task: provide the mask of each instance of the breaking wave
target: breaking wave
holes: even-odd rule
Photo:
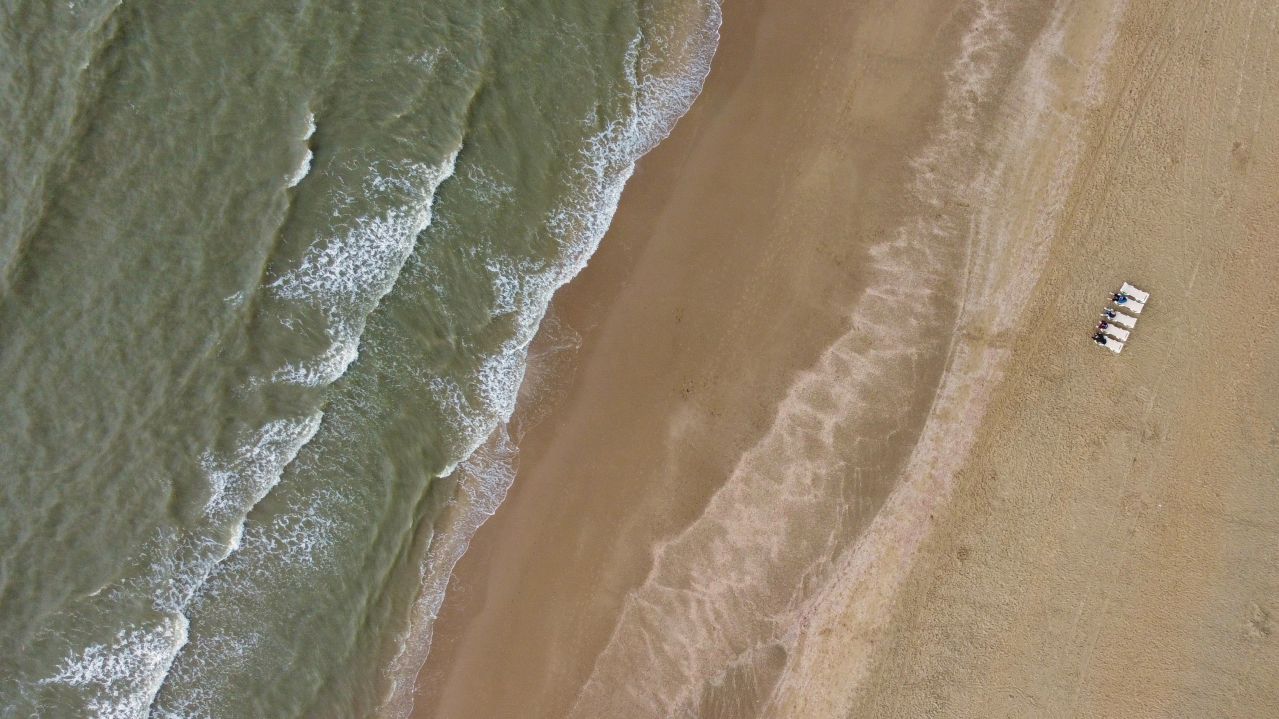
[[[229,451],[207,450],[199,457],[208,492],[203,521],[182,531],[157,536],[143,552],[153,559],[148,576],[113,588],[103,598],[123,604],[139,591],[152,599],[152,608],[160,616],[153,624],[122,629],[113,641],[69,651],[56,672],[36,683],[82,689],[85,710],[94,716],[131,717],[143,715],[152,704],[187,639],[188,610],[246,538],[263,540],[265,531],[283,554],[313,551],[323,519],[313,516],[281,516],[266,528],[253,527],[245,537],[245,518],[279,481],[285,469],[319,430],[323,414],[317,409],[297,416],[277,418],[259,427],[242,430]],[[279,323],[301,333],[303,325],[288,313],[297,306],[320,312],[325,321],[326,347],[313,356],[286,363],[267,376],[250,378],[240,392],[247,395],[273,384],[321,388],[338,380],[357,356],[360,337],[370,313],[394,285],[415,240],[430,222],[432,202],[439,185],[451,175],[458,155],[456,149],[439,164],[401,163],[372,168],[363,187],[363,197],[389,209],[378,215],[359,217],[312,243],[296,266],[265,287],[284,307]],[[200,713],[190,704],[180,713],[156,708],[158,715],[186,716]]]

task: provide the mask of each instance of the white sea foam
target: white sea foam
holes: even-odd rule
[[[460,455],[465,458],[477,449],[498,424],[508,421],[513,412],[528,348],[555,292],[578,274],[595,252],[616,211],[624,187],[638,159],[664,139],[700,93],[716,46],[721,18],[718,3],[705,2],[706,22],[695,32],[680,34],[681,28],[663,28],[666,33],[638,34],[628,45],[624,65],[632,95],[632,111],[589,136],[580,153],[571,182],[577,191],[546,215],[545,228],[560,243],[562,262],[541,269],[505,266],[495,259],[485,266],[493,276],[498,311],[516,318],[516,331],[485,363],[471,387],[461,386],[453,379],[436,378],[431,389],[444,399],[454,425],[465,437]],[[592,114],[583,119],[587,127],[598,124],[598,117]],[[667,68],[672,57],[683,61]]]
[[[325,564],[330,559],[328,552],[339,539],[341,527],[333,516],[343,500],[340,494],[331,490],[320,490],[306,500],[304,504],[274,515],[269,522],[249,525],[246,540],[258,548],[257,554],[269,559],[275,569],[282,567],[311,568]]]
[[[527,353],[527,341],[522,338],[513,338],[505,343],[500,350],[484,358],[478,371],[463,383],[453,377],[435,377],[430,380],[428,387],[447,415],[448,422],[458,434],[463,457],[469,457],[481,446],[497,425],[508,420],[514,410],[520,384],[523,378]],[[456,461],[436,476],[447,476],[457,465]]]
[[[465,167],[464,174],[468,188],[475,198],[490,206],[500,206],[510,200],[515,190],[512,185],[490,174],[483,168],[472,164]]]
[[[230,514],[241,512],[257,503],[278,481],[283,470],[319,429],[323,413],[317,411],[300,420],[279,419],[268,423],[245,437],[229,457],[206,451],[200,459],[210,490],[210,496],[205,505],[205,515],[215,519],[224,519]]]
[[[521,290],[520,273],[511,266],[511,262],[496,258],[491,258],[485,263],[485,268],[490,274],[490,281],[495,297],[491,314],[496,317],[513,313],[518,310],[518,301]]]
[[[311,111],[307,116],[304,134],[301,139],[304,144],[304,151],[298,165],[288,178],[286,186],[290,188],[297,186],[310,172],[314,155],[308,142],[316,130],[315,115]]]
[[[319,238],[307,251],[299,264],[269,285],[280,298],[302,302],[320,309],[329,323],[326,331],[331,345],[317,357],[290,363],[273,373],[271,381],[316,387],[330,384],[345,373],[358,354],[358,345],[367,317],[395,283],[418,236],[431,221],[432,204],[438,185],[454,173],[457,149],[439,165],[401,163],[374,170],[365,182],[365,194],[375,197],[391,194],[404,198],[378,215],[358,217],[329,237]]]
[[[228,452],[206,451],[199,460],[210,491],[204,510],[206,524],[178,535],[158,536],[144,553],[154,559],[147,575],[112,588],[105,600],[127,602],[129,585],[150,593],[166,620],[160,626],[124,630],[112,644],[91,646],[68,656],[56,673],[40,683],[89,687],[90,712],[96,716],[140,716],[152,704],[186,639],[186,611],[214,584],[242,543],[269,553],[282,567],[311,568],[322,560],[325,548],[330,546],[336,527],[321,510],[282,513],[265,525],[244,525],[248,513],[278,482],[284,470],[318,431],[323,415],[318,411],[302,418],[274,420],[243,434]],[[451,174],[456,152],[438,166],[415,164],[392,165],[371,174],[364,188],[369,195],[392,194],[409,199],[377,216],[358,219],[332,237],[318,241],[294,268],[269,286],[280,298],[317,307],[328,321],[329,346],[315,357],[286,364],[272,375],[271,380],[319,387],[337,380],[355,358],[366,318],[393,285],[418,233],[429,223],[432,197],[440,182]],[[178,708],[156,708],[157,715],[193,716],[207,713],[209,705],[187,691]],[[213,638],[201,646],[229,660],[249,650],[242,642]],[[242,394],[262,385],[259,379],[242,388]],[[308,119],[308,138],[313,129],[313,119]]]
[[[148,555],[158,557],[149,567],[142,586],[153,596],[153,608],[157,611],[175,614],[185,614],[196,593],[219,564],[239,548],[243,532],[243,522],[235,522],[227,535],[199,534],[190,532],[179,535],[169,534],[155,537]],[[124,599],[123,594],[112,598]]]
[[[204,631],[178,656],[169,672],[168,684],[152,711],[153,716],[182,718],[222,716],[217,698],[235,689],[239,667],[261,658],[255,650],[267,638],[247,616],[270,616],[281,591],[291,593],[315,580],[316,572],[332,572],[333,549],[349,539],[352,526],[336,519],[349,504],[342,494],[332,489],[308,487],[303,496],[290,498],[288,507],[272,513],[265,521],[246,521],[244,536],[245,549],[215,566],[190,606]]]
[[[215,708],[219,706],[219,692],[223,688],[195,681],[184,681],[183,685],[184,691],[180,697],[160,696],[150,709],[149,716],[158,719],[212,719],[215,715]],[[255,632],[248,632],[234,636],[218,635],[200,637],[202,650],[227,666],[233,666],[251,659],[252,651],[262,643],[262,634]],[[176,664],[171,670],[169,680],[184,672],[183,667]],[[195,671],[187,670],[185,678],[196,680]]]
[[[433,197],[438,185],[453,172],[456,151],[438,167],[414,163],[393,166],[386,172],[372,172],[364,187],[368,195],[396,194],[409,199],[377,216],[361,218],[309,248],[296,267],[268,286],[282,299],[301,302],[321,310],[328,323],[329,346],[315,357],[286,364],[271,375],[272,381],[319,387],[336,381],[357,357],[359,338],[369,314],[393,286],[418,234],[429,224]],[[160,592],[160,602],[182,613],[203,592],[216,595],[220,576],[229,578],[226,559],[243,543],[271,557],[271,568],[250,560],[237,570],[272,574],[255,578],[264,583],[283,567],[312,568],[319,562],[321,552],[330,545],[335,524],[316,508],[277,515],[267,524],[243,525],[249,512],[278,482],[284,470],[318,431],[323,414],[318,411],[300,420],[274,420],[242,437],[229,454],[207,452],[200,458],[210,491],[204,514],[216,526],[232,526],[232,540],[217,545],[213,552],[187,551],[185,561],[161,562],[157,569],[167,577],[167,591]],[[194,676],[187,676],[181,696],[174,699],[175,705],[157,709],[158,715],[192,715],[209,711]],[[226,662],[249,649],[225,637],[222,642],[204,643],[202,652],[218,654]],[[202,664],[198,661],[185,672],[198,675]],[[189,685],[196,687],[194,695],[185,689]]]
[[[152,703],[179,651],[186,644],[188,623],[186,612],[194,597],[220,565],[240,547],[247,513],[277,482],[284,468],[314,435],[320,424],[320,412],[300,420],[272,421],[243,441],[229,457],[206,452],[200,460],[212,492],[204,510],[210,525],[202,529],[157,535],[143,551],[154,559],[143,577],[112,587],[104,598],[111,603],[125,603],[138,589],[152,596],[154,609],[164,617],[156,626],[122,629],[112,643],[91,645],[66,656],[56,673],[38,682],[87,688],[86,707],[94,717],[134,717],[142,715]]]
[[[386,669],[389,688],[386,702],[377,714],[390,717],[407,717],[412,709],[414,680],[425,661],[430,645],[432,629],[443,601],[453,568],[469,546],[470,539],[487,518],[499,507],[514,479],[516,449],[503,426],[494,431],[493,436],[457,467],[458,490],[450,512],[439,521],[427,551],[420,564],[421,592],[413,607],[408,625],[397,641],[399,650]]]
[[[286,273],[270,285],[280,297],[314,303],[329,311],[355,310],[370,302],[376,302],[389,290],[417,235],[429,222],[430,202],[435,186],[451,172],[451,166],[437,167],[415,164],[406,168],[408,174],[424,184],[420,189],[409,187],[417,196],[411,204],[389,208],[381,215],[358,218],[331,238],[320,238],[309,248],[298,267]],[[403,181],[374,172],[368,182],[371,190],[380,192],[400,186]]]
[[[297,168],[294,171],[287,179],[286,186],[290,188],[297,186],[310,172],[313,156],[312,149],[306,148]]]
[[[312,387],[321,387],[331,384],[341,377],[358,356],[359,337],[351,323],[339,320],[336,324],[329,326],[328,337],[331,343],[318,356],[285,364],[270,375],[270,381],[274,382]]]
[[[409,58],[409,61],[420,66],[425,71],[428,73],[434,72],[440,58],[444,56],[447,51],[447,48],[433,48],[421,52]]]
[[[143,715],[155,697],[174,658],[187,639],[188,622],[184,616],[167,614],[156,626],[146,628],[132,627],[121,629],[109,643],[93,644],[71,652],[63,659],[54,675],[39,681],[41,685],[58,684],[89,690],[85,693],[85,715],[107,719],[130,719]]]
[[[454,172],[457,150],[437,166],[415,163],[392,164],[371,172],[364,185],[364,194],[377,200],[393,195],[399,200],[380,215],[360,217],[309,247],[297,265],[268,286],[280,298],[318,308],[327,321],[328,346],[317,355],[285,364],[270,375],[270,381],[318,387],[337,381],[357,357],[359,341],[369,314],[393,287],[419,233],[430,223],[432,201],[440,183]],[[245,517],[279,481],[284,470],[318,432],[323,414],[318,411],[300,420],[276,420],[246,434],[229,454],[207,452],[200,458],[210,491],[204,514],[216,526],[232,525],[232,539],[217,546],[223,551],[187,552],[197,558],[162,569],[176,588],[167,603],[183,612],[190,604],[218,594],[220,584],[233,581],[243,595],[243,573],[261,574],[253,579],[265,585],[283,570],[306,571],[321,563],[338,527],[327,515],[336,499],[321,492],[310,507],[274,515],[270,522],[245,525]],[[206,659],[195,659],[185,668],[182,694],[157,711],[157,715],[189,716],[208,713],[207,694],[198,680]],[[232,661],[250,648],[226,636],[201,643],[202,655],[213,655],[220,661]],[[227,560],[242,543],[255,551],[231,570]],[[339,208],[350,205],[350,197],[335,196]],[[260,386],[262,380],[253,380],[245,390]],[[309,121],[308,137],[314,129],[313,116]]]

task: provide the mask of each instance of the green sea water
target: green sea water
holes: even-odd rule
[[[474,529],[506,493],[513,450],[503,439],[534,336],[553,292],[582,268],[604,233],[634,161],[662,138],[695,98],[710,64],[720,16],[714,0],[352,0],[344,3],[0,0],[0,590],[0,717],[267,717],[404,715],[450,568]]]

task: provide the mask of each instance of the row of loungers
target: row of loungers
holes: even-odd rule
[[[1103,311],[1102,319],[1092,339],[1099,345],[1117,354],[1121,352],[1128,341],[1139,316],[1149,300],[1150,295],[1125,281],[1118,292],[1112,295],[1111,302]]]

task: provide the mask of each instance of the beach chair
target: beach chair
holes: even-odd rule
[[[1131,314],[1136,315],[1140,314],[1144,309],[1144,305],[1145,304],[1130,296],[1123,304],[1116,302],[1112,305],[1114,309],[1125,311]]]
[[[1134,315],[1140,314],[1144,310],[1145,304],[1149,298],[1149,294],[1125,282],[1120,289],[1120,293],[1127,295],[1127,300],[1121,304],[1115,301],[1115,307],[1123,309]]]
[[[1109,350],[1116,354],[1122,352],[1125,343],[1115,338],[1109,338],[1106,343],[1107,344],[1102,345],[1094,341],[1093,344],[1105,349]]]
[[[1123,293],[1143,304],[1147,303],[1149,299],[1149,293],[1143,291],[1126,282],[1122,286],[1120,290]]]
[[[1122,328],[1118,327],[1113,324],[1109,324],[1107,328],[1103,332],[1107,335],[1122,342],[1127,342],[1129,338],[1129,331]]]
[[[1130,330],[1134,328],[1137,318],[1131,316],[1121,311],[1116,311],[1114,318],[1107,318],[1107,321],[1112,324],[1122,325]]]

